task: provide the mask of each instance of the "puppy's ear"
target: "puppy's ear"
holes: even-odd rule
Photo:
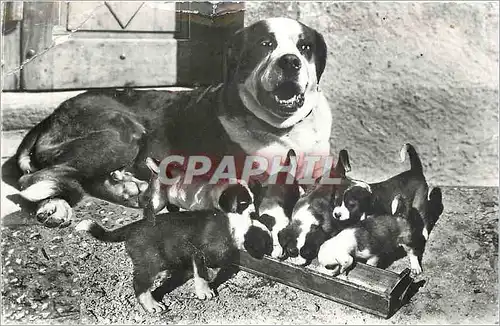
[[[289,165],[291,162],[292,157],[295,161],[296,159],[296,154],[294,150],[292,149],[290,149],[287,154],[285,162],[285,165]]]
[[[274,226],[276,223],[276,219],[272,216],[267,214],[263,214],[258,217],[257,220],[263,224],[268,230],[272,231]]]
[[[315,60],[317,80],[319,82],[324,71],[326,65],[327,53],[327,47],[326,43],[322,34],[317,31],[315,31]]]
[[[351,171],[351,167],[349,157],[347,150],[343,149],[339,152],[339,155],[337,163],[335,167],[336,174],[341,177],[345,177],[346,173]]]

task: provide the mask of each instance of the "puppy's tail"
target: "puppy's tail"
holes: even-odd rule
[[[75,228],[76,231],[81,231],[89,233],[93,237],[98,240],[106,242],[124,242],[127,238],[129,228],[126,226],[113,230],[107,230],[100,225],[96,222],[91,220],[82,220]]]
[[[410,170],[416,172],[423,173],[423,169],[421,161],[418,154],[415,149],[411,144],[407,143],[405,143],[401,149],[400,154],[401,162],[405,162],[406,154],[407,152],[410,160]]]

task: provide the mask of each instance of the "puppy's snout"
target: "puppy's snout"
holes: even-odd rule
[[[286,54],[281,57],[278,61],[278,66],[287,72],[294,72],[298,71],[301,67],[301,62],[299,57],[294,54]]]
[[[287,248],[288,255],[291,257],[298,257],[299,253],[299,252],[298,248],[294,247],[295,248]]]
[[[340,219],[342,215],[339,211],[334,211],[334,213],[333,213],[335,218]]]

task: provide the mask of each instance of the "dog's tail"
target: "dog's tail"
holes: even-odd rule
[[[23,173],[32,173],[36,171],[36,168],[33,163],[31,159],[31,154],[32,154],[38,139],[40,135],[47,127],[50,121],[46,118],[39,123],[31,129],[23,139],[17,150],[15,157],[16,157],[18,166]]]
[[[405,143],[401,149],[400,154],[401,162],[405,162],[406,154],[407,152],[410,160],[410,170],[416,172],[422,173],[423,169],[421,161],[418,154],[415,149],[411,144],[407,143]]]
[[[128,236],[129,232],[129,225],[124,226],[117,229],[111,230],[107,230],[100,225],[96,222],[91,220],[82,220],[75,228],[75,230],[81,232],[81,231],[89,233],[93,237],[98,240],[106,242],[122,242],[126,240]]]
[[[31,174],[26,174],[19,179],[19,182],[21,190],[20,195],[25,199],[32,202],[36,202],[53,197],[58,197],[66,200],[70,205],[74,205],[83,198],[85,192],[78,179],[78,171],[73,168],[65,166],[55,166],[48,169],[43,169]]]

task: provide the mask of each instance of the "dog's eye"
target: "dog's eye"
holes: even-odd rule
[[[274,45],[273,41],[269,40],[264,40],[260,42],[260,45],[264,47],[272,47]]]

